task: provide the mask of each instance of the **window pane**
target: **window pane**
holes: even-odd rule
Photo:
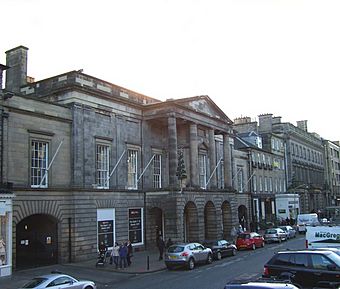
[[[108,180],[109,174],[109,146],[105,145],[97,144],[96,149],[96,181],[99,188],[108,188],[109,186],[109,178]]]
[[[161,156],[160,154],[156,154],[154,155],[153,164],[153,188],[161,188]]]
[[[48,163],[48,143],[39,141],[32,141],[31,144],[31,186],[34,187],[47,187],[48,181],[48,173],[47,169]]]
[[[127,159],[128,165],[128,188],[135,189],[137,188],[137,151],[135,150],[128,150],[128,161]]]

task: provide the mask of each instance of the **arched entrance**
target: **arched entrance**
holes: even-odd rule
[[[249,228],[248,223],[248,218],[247,209],[244,205],[240,205],[238,208],[238,214],[239,224],[241,224],[243,229],[247,230]]]
[[[196,205],[192,202],[188,202],[185,207],[184,210],[184,241],[189,242],[198,241],[199,239],[199,231],[198,218],[198,214]]]
[[[164,237],[164,231],[163,214],[163,210],[158,207],[154,207],[150,209],[149,214],[150,215],[149,224],[151,232],[150,233],[151,239],[150,241],[154,244],[156,244],[157,240],[160,236]]]
[[[231,239],[232,220],[232,216],[231,207],[230,203],[228,201],[224,201],[222,204],[221,208],[222,214],[222,223],[223,229],[222,227],[223,234],[223,238],[228,240]]]
[[[217,239],[217,229],[216,214],[216,210],[214,204],[210,201],[205,205],[204,212],[205,238],[207,240],[213,240]]]
[[[54,264],[58,262],[57,230],[57,221],[53,216],[42,214],[36,214],[28,217],[19,222],[16,227],[16,267],[21,268],[36,267]]]

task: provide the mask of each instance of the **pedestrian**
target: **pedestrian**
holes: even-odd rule
[[[244,231],[241,224],[240,223],[237,231],[237,234],[240,234],[244,232]]]
[[[116,241],[115,243],[112,250],[111,255],[111,259],[112,257],[113,262],[115,265],[115,269],[118,269],[119,261],[119,251],[120,247],[118,243]],[[112,262],[111,263],[112,265]]]
[[[159,260],[163,260],[163,253],[165,248],[165,244],[163,239],[162,236],[159,236],[159,238],[157,244],[159,251]]]
[[[237,228],[236,230],[235,225],[231,230],[231,234],[230,232],[234,245],[236,243],[237,233]]]
[[[130,266],[131,264],[131,258],[133,255],[133,247],[129,239],[127,242],[127,265]]]
[[[166,248],[169,248],[172,244],[173,246],[173,243],[170,237],[167,241],[166,246]]]
[[[123,267],[126,268],[127,262],[127,254],[128,252],[127,245],[126,243],[122,243],[119,249],[120,266],[121,270]]]

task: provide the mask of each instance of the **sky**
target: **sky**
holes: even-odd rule
[[[5,51],[21,45],[28,47],[28,75],[40,80],[70,71],[81,69],[87,74],[126,88],[164,101],[170,98],[175,99],[207,94],[224,112],[231,120],[243,116],[248,116],[255,120],[259,114],[271,113],[275,116],[281,116],[283,122],[289,122],[295,125],[297,120],[308,120],[308,131],[317,133],[323,138],[334,141],[340,140],[339,118],[340,72],[340,0],[151,0],[1,0],[0,4],[2,25],[0,47],[0,64],[6,64]]]

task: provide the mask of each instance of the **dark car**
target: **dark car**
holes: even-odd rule
[[[284,274],[292,276],[290,278],[293,284],[301,288],[314,288],[319,287],[334,288],[335,284],[338,288],[340,285],[340,256],[332,251],[318,250],[302,250],[300,251],[284,251],[276,253],[264,266],[264,270],[263,277],[276,277]]]
[[[237,247],[233,244],[225,240],[221,239],[222,240],[208,240],[204,242],[204,245],[212,250],[213,254],[213,257],[218,260],[219,260],[223,257],[228,256],[235,256],[237,251]]]

